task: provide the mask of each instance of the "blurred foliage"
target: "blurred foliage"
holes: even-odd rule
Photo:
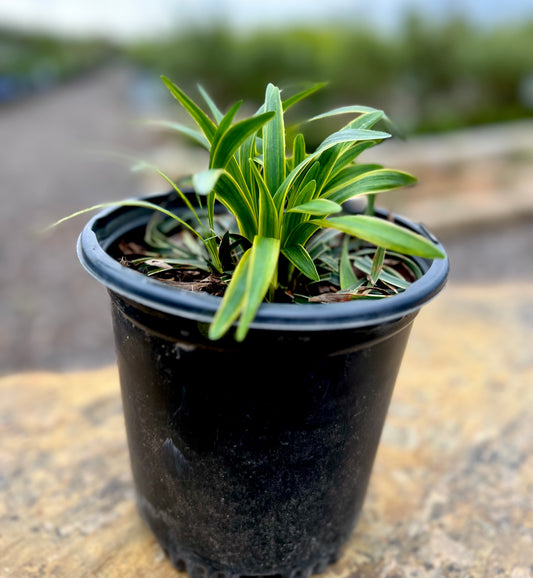
[[[433,25],[412,14],[397,34],[383,35],[368,27],[358,27],[269,30],[240,35],[222,27],[177,33],[173,36],[132,46],[127,51],[127,57],[156,76],[164,74],[190,88],[200,82],[221,102],[227,105],[245,96],[261,103],[263,86],[270,81],[282,87],[302,81],[329,81],[331,87],[313,100],[319,110],[355,101],[383,108],[408,131],[442,130],[476,124],[533,116],[533,22],[507,28],[481,29],[458,19]]]
[[[0,29],[0,103],[13,100],[34,92],[45,90],[59,82],[69,79],[95,67],[108,59],[110,55],[116,53],[116,48],[109,44],[99,41],[85,40],[81,41],[60,39],[48,34],[27,33],[8,29]]]
[[[408,133],[450,129],[478,124],[533,116],[533,21],[487,29],[477,27],[457,18],[433,24],[412,13],[395,34],[384,34],[367,25],[348,23],[343,27],[328,27],[269,29],[240,34],[222,26],[177,31],[171,35],[126,46],[116,46],[100,41],[78,41],[55,38],[49,35],[27,34],[0,29],[0,103],[50,86],[119,56],[127,63],[139,68],[156,84],[161,74],[167,75],[192,93],[199,82],[225,107],[241,98],[262,103],[264,86],[270,81],[284,88],[303,82],[329,81],[330,86],[313,97],[300,111],[305,116],[348,103],[356,102],[382,108]]]

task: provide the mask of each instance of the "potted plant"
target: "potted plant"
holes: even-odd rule
[[[374,208],[374,194],[414,183],[414,177],[403,172],[356,161],[361,152],[391,136],[374,125],[390,122],[382,111],[362,106],[345,106],[310,120],[342,116],[350,121],[310,152],[301,133],[289,141],[284,116],[289,108],[318,89],[318,85],[283,100],[279,88],[269,84],[263,106],[252,116],[235,121],[240,102],[223,114],[202,89],[209,115],[166,77],[167,88],[196,122],[198,129],[173,125],[209,151],[209,168],[193,176],[188,190],[162,173],[173,189],[167,194],[97,206],[105,209],[88,222],[79,239],[78,253],[83,266],[109,289],[130,455],[139,511],[174,564],[194,576],[307,575],[318,572],[337,559],[359,516],[392,391],[412,322],[419,309],[443,288],[449,267],[442,245],[420,225]],[[368,198],[364,215],[346,209],[356,195]]]

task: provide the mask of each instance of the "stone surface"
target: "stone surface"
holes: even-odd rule
[[[390,409],[362,518],[340,561],[325,572],[324,578],[403,578],[532,577],[533,571],[533,391],[533,283],[449,287],[418,315]],[[58,374],[46,372],[16,374],[0,378],[0,578],[66,577],[129,578],[170,578],[177,575],[135,512],[116,370],[110,367],[94,371]]]

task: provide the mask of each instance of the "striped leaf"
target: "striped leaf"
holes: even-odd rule
[[[202,131],[210,143],[212,142],[216,130],[216,126],[213,122],[198,105],[187,96],[178,86],[165,76],[161,76],[162,80],[170,92],[191,116]]]
[[[357,114],[374,113],[379,112],[383,117],[384,113],[381,110],[366,106],[362,105],[351,105],[337,108],[327,112],[315,116],[310,119],[309,118],[309,122],[340,115],[349,114]]]
[[[208,195],[214,188],[220,177],[224,173],[224,169],[210,169],[194,174],[192,178],[192,182],[194,190],[197,194],[204,196]]]
[[[203,133],[186,126],[182,124],[163,120],[158,120],[156,121],[148,121],[150,125],[158,126],[174,131],[178,132],[186,136],[207,150],[210,150],[210,144],[209,142]]]
[[[285,178],[285,130],[283,116],[283,111],[279,89],[271,84],[267,86],[265,101],[265,110],[270,112],[275,115],[274,119],[263,128],[263,160],[265,179],[268,188],[272,194],[277,190]]]
[[[244,302],[242,307],[242,311],[235,337],[236,341],[243,341],[260,305],[264,299],[270,286],[273,282],[276,273],[280,250],[280,243],[279,239],[257,236],[254,240],[250,253],[250,261],[247,273],[247,278]]]
[[[358,280],[356,275],[353,269],[351,261],[349,257],[348,246],[348,237],[343,244],[339,268],[340,286],[342,291],[349,288],[353,286]]]
[[[242,101],[239,101],[232,106],[226,114],[222,118],[216,130],[212,141],[211,150],[212,152],[211,157],[211,161],[213,161],[213,158],[219,148],[220,141],[225,134],[230,128],[235,115],[242,104]]]
[[[381,275],[386,252],[383,247],[378,247],[374,255],[371,268],[370,275],[371,282],[375,285],[378,281]]]
[[[306,150],[305,139],[303,134],[300,133],[295,136],[293,143],[293,156],[292,161],[293,163],[292,168],[298,166],[305,158],[306,154]]]
[[[319,281],[320,277],[313,260],[303,245],[299,243],[299,245],[284,248],[281,252],[300,272],[313,281]]]
[[[245,193],[231,175],[226,172],[224,172],[217,181],[216,188],[216,197],[234,216],[237,222],[242,235],[251,241],[257,232],[257,216]]]
[[[271,196],[263,177],[253,160],[250,160],[252,170],[258,189],[259,202],[258,211],[258,232],[260,236],[271,237],[277,237],[279,232],[278,229],[278,215]]]
[[[286,212],[302,213],[317,216],[323,216],[340,212],[342,211],[342,207],[338,204],[328,199],[314,199],[290,209]]]
[[[362,174],[358,174],[357,167],[351,167],[340,172],[331,184],[331,187],[324,191],[324,197],[341,204],[347,200],[356,196],[364,194],[374,194],[389,191],[401,187],[410,185],[416,182],[416,178],[408,173],[391,169],[381,169],[367,171],[363,170]]]
[[[248,249],[243,255],[234,272],[221,304],[209,328],[208,335],[210,339],[215,340],[219,339],[229,330],[231,326],[238,318],[243,308],[247,286],[247,282],[251,249]]]
[[[332,134],[321,143],[317,149],[318,153],[336,144],[345,143],[353,143],[363,141],[371,141],[387,139],[391,137],[390,133],[365,129],[343,129]]]
[[[274,112],[266,112],[266,113],[246,119],[236,123],[227,130],[224,133],[217,141],[216,148],[211,150],[210,168],[223,168],[226,166],[237,150],[252,134],[254,134],[274,117]]]
[[[332,228],[356,237],[380,247],[407,254],[428,258],[444,258],[443,253],[434,243],[422,236],[396,224],[376,217],[365,215],[347,215],[320,220],[315,220],[311,222],[321,227]]]
[[[217,124],[221,121],[224,115],[219,109],[205,89],[200,85],[198,85],[198,89],[209,108]]]

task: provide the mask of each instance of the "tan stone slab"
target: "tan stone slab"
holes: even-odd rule
[[[324,578],[343,577],[531,577],[533,560],[533,357],[533,284],[515,287],[507,285],[488,289],[452,286],[422,312],[416,322],[394,396],[360,524],[339,563],[328,570]],[[38,373],[16,375],[0,378],[0,578],[50,577],[163,578],[177,575],[135,512],[116,370],[108,368],[96,371],[64,374]]]

